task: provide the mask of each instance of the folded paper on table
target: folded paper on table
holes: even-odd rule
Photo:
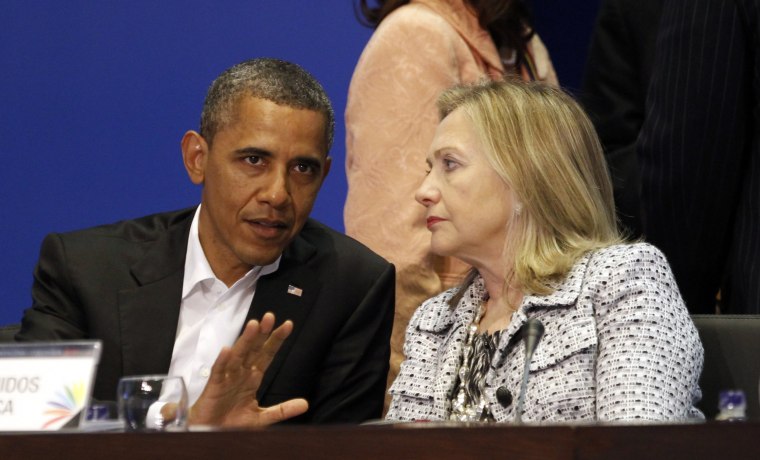
[[[77,341],[73,342],[18,343],[0,345],[0,431],[21,431],[58,430],[76,417],[84,417],[92,388],[96,369],[101,353],[101,341]]]

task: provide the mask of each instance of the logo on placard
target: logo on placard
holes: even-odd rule
[[[69,418],[76,414],[83,405],[85,398],[85,383],[81,381],[71,385],[67,385],[56,391],[55,395],[53,400],[47,402],[48,408],[44,413],[45,417],[49,417],[46,423],[41,427],[44,429],[64,419]]]

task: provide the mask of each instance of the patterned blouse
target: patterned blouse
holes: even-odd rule
[[[537,318],[544,324],[545,333],[533,356],[524,407],[523,422],[538,422],[639,420],[643,421],[678,420],[704,417],[694,405],[701,397],[698,383],[703,361],[703,349],[695,327],[684,305],[666,260],[659,250],[646,243],[616,245],[587,254],[576,263],[564,280],[555,284],[553,293],[545,296],[526,296],[507,328],[501,333],[491,367],[485,378],[485,398],[496,422],[514,420],[524,361],[523,341],[510,341],[529,318]],[[451,397],[467,331],[486,293],[482,279],[477,278],[454,310],[449,308],[448,301],[457,289],[452,289],[426,301],[415,313],[408,327],[404,349],[406,358],[390,390],[392,401],[387,417],[391,420],[442,420],[449,417]],[[497,401],[496,391],[507,389],[512,398],[502,398],[503,405]]]

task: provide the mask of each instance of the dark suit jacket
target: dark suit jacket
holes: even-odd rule
[[[594,124],[604,148],[613,184],[618,219],[631,236],[640,236],[644,230],[641,220],[640,187],[640,176],[636,153],[636,142],[644,121],[646,96],[653,68],[656,41],[663,0],[602,0],[595,27],[586,67],[580,99]]]
[[[711,313],[715,311],[715,297],[720,288],[723,301],[721,311],[733,313],[760,313],[760,0],[667,0],[664,5],[657,45],[657,55],[648,97],[648,111],[640,139],[639,151],[642,175],[642,195],[647,239],[661,248],[668,258],[687,306],[692,313]]]
[[[266,372],[258,394],[260,403],[267,406],[295,397],[305,397],[310,403],[309,411],[294,421],[307,422],[359,422],[381,416],[389,357],[389,340],[393,319],[394,267],[357,242],[310,219],[284,253],[277,271],[259,279],[247,319],[259,318],[267,311],[275,312],[278,324],[290,318],[295,327]],[[91,338],[103,340],[103,350],[94,391],[95,399],[114,400],[118,378],[127,375],[166,373],[170,365],[179,315],[187,241],[194,208],[182,211],[160,214],[81,231],[47,236],[43,243],[32,290],[33,306],[26,311],[17,340],[57,340]],[[302,288],[302,297],[286,293],[289,285]]]

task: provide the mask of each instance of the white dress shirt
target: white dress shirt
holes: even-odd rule
[[[183,378],[187,389],[190,405],[194,404],[204,389],[213,364],[222,348],[233,344],[240,333],[252,300],[259,277],[274,272],[278,269],[280,258],[271,264],[263,267],[259,266],[253,268],[229,288],[216,277],[206,257],[199,240],[198,225],[200,209],[199,205],[192,222],[188,241],[184,273],[182,296],[178,325],[169,373]]]

